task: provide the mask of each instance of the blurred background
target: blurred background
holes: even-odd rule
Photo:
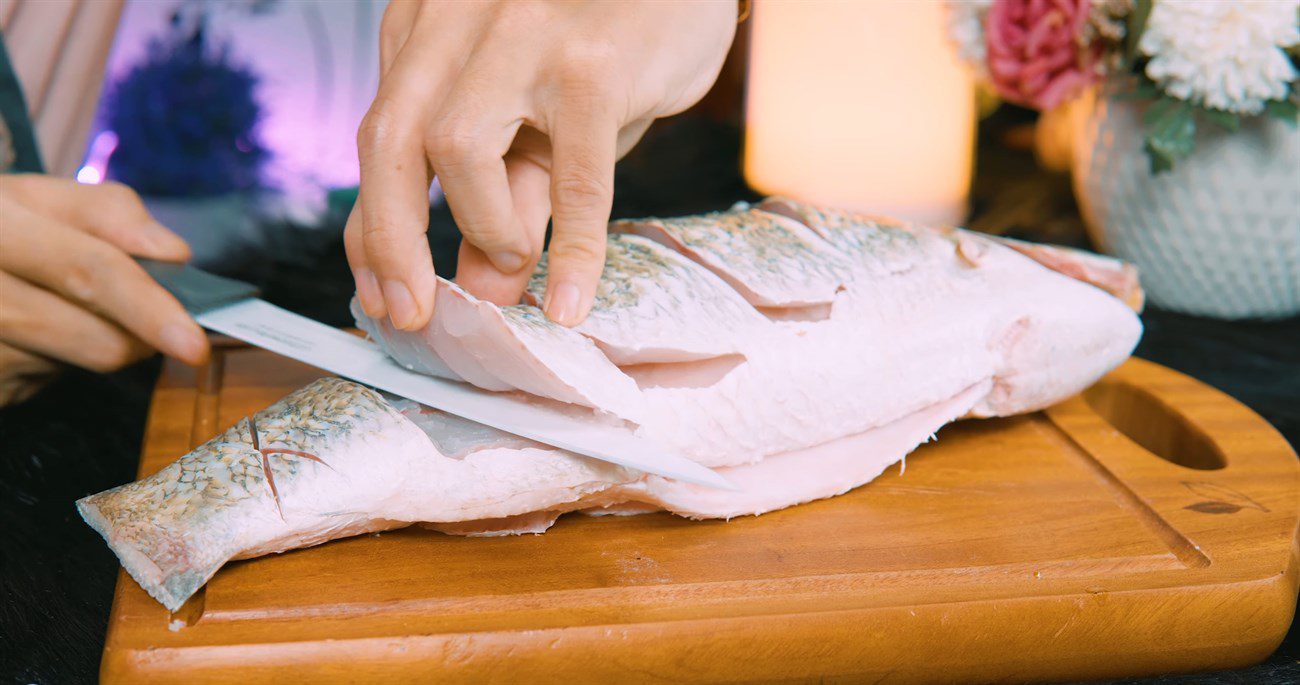
[[[988,0],[944,2],[759,0],[740,29],[721,77],[705,99],[686,113],[658,122],[618,168],[614,217],[701,212],[767,194],[786,194],[816,203],[1102,250],[1138,264],[1152,305],[1162,309],[1229,320],[1290,317],[1300,312],[1300,138],[1295,129],[1295,94],[1284,77],[1280,98],[1260,105],[1265,116],[1247,116],[1251,102],[1230,102],[1217,111],[1172,98],[1175,87],[1152,79],[1163,53],[1135,48],[1152,3],[1116,2],[1078,3],[1070,35],[1046,39],[1046,62],[990,28],[1001,4]],[[384,0],[48,0],[4,0],[6,37],[36,113],[38,134],[52,172],[90,183],[116,179],[137,189],[158,219],[191,242],[199,266],[265,284],[273,300],[335,324],[347,323],[340,231],[357,191],[356,129],[377,86],[378,31]],[[1260,74],[1276,71],[1278,59],[1294,81],[1297,44],[1293,15],[1276,36],[1256,35],[1267,16],[1228,17],[1203,28],[1186,16],[1157,17],[1145,34],[1219,30],[1221,40],[1260,44]],[[457,235],[435,185],[431,190],[430,240],[440,273],[454,274]],[[1222,78],[1250,81],[1248,64]],[[1002,20],[1029,25],[1049,19],[1031,15]],[[1188,61],[1186,46],[1173,45],[1169,58]]]
[[[341,245],[341,229],[355,197],[358,174],[354,133],[377,86],[379,24],[384,0],[137,0],[129,2],[64,3],[65,11],[36,26],[32,2],[12,1],[7,37],[18,70],[61,49],[104,78],[96,96],[76,103],[84,112],[55,127],[42,120],[54,114],[50,94],[30,94],[49,170],[90,184],[112,179],[136,188],[157,218],[192,244],[198,266],[260,283],[272,301],[336,325],[350,324],[345,305],[351,291]],[[948,36],[948,14],[943,3],[759,3],[741,28],[721,77],[703,101],[682,115],[659,121],[618,167],[614,216],[669,215],[716,210],[769,193],[785,193],[832,205],[1080,245],[1086,242],[1065,175],[1039,167],[1033,152],[1036,113],[983,96]],[[458,237],[436,185],[431,191],[430,241],[440,273],[454,273]],[[61,48],[27,49],[21,36],[40,31],[65,37]],[[102,27],[97,54],[75,35],[88,22]]]
[[[698,213],[776,192],[830,205],[1103,251],[1138,263],[1150,299],[1139,354],[1226,390],[1262,413],[1295,444],[1300,438],[1300,138],[1295,127],[1295,32],[1249,36],[1292,71],[1280,97],[1249,111],[1205,111],[1166,101],[1147,69],[1165,53],[1139,51],[1136,36],[1147,20],[1140,1],[1073,3],[1091,13],[1079,22],[1109,70],[1064,99],[989,60],[985,48],[1016,50],[986,38],[993,0],[955,2],[755,0],[713,91],[684,114],[656,122],[616,170],[614,218]],[[257,283],[275,303],[333,325],[352,326],[346,305],[354,290],[342,248],[342,228],[357,194],[356,128],[376,89],[381,0],[0,0],[0,25],[27,95],[49,171],[90,184],[116,179],[136,189],[159,220],[191,242],[199,266]],[[36,535],[11,548],[34,550],[21,569],[8,559],[11,596],[37,597],[52,625],[32,625],[32,649],[49,657],[30,680],[78,682],[97,665],[115,564],[67,505],[73,498],[132,477],[156,363],[107,378],[74,371],[33,400],[0,414],[0,429],[15,454],[33,454],[31,463],[0,464],[0,496],[5,520],[30,522],[13,530],[58,528],[57,543]],[[440,274],[454,274],[458,234],[435,185],[430,194],[430,244]],[[1276,656],[1250,673],[1206,677],[1206,682],[1264,682],[1297,662],[1295,632]],[[1212,26],[1181,25],[1185,34],[1254,29],[1221,21]],[[100,430],[88,433],[78,416],[96,415]],[[93,463],[70,461],[88,450],[103,456]],[[30,614],[5,603],[15,622]],[[85,543],[69,556],[66,539]]]

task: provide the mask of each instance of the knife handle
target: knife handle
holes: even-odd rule
[[[261,292],[256,286],[239,280],[215,275],[186,264],[137,257],[136,260],[148,274],[177,299],[192,316],[246,299],[257,297]]]

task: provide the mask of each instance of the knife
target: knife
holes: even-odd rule
[[[728,490],[737,489],[719,474],[652,440],[637,436],[628,428],[584,421],[548,406],[513,395],[484,390],[472,385],[417,373],[397,365],[377,344],[257,299],[260,291],[252,284],[208,273],[190,265],[136,258],[144,269],[187,308],[201,326],[367,385],[512,434],[614,464],[678,480]]]

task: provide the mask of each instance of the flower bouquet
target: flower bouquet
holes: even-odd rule
[[[1052,110],[1107,78],[1117,83],[1120,97],[1152,103],[1144,117],[1144,145],[1153,172],[1166,171],[1193,152],[1199,122],[1209,122],[1232,132],[1240,128],[1242,117],[1269,116],[1296,123],[1299,101],[1294,86],[1300,54],[1300,0],[950,0],[951,32],[963,58],[971,62],[1001,98],[1013,103],[1042,111]]]
[[[1102,249],[1137,264],[1151,303],[1168,309],[1222,318],[1283,317],[1300,313],[1300,130],[1297,126],[1297,64],[1300,60],[1300,0],[970,0],[950,2],[950,31],[959,50],[1001,99],[1048,113],[1040,122],[1039,142],[1052,142],[1052,124],[1068,123],[1073,139],[1067,154],[1077,198],[1092,240]]]

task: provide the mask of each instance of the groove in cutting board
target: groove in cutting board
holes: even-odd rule
[[[225,348],[213,348],[209,363],[199,370],[190,439],[191,448],[200,445],[224,428],[217,423],[225,364]]]
[[[1198,568],[1209,566],[1211,561],[1195,544],[1171,525],[1138,495],[1118,478],[1100,461],[1074,439],[1068,431],[1053,418],[1053,414],[1049,410],[1046,421],[1036,421],[1035,425],[1064,451],[1072,456],[1098,479],[1113,494],[1119,504],[1129,510],[1155,534],[1185,566]],[[1136,449],[1147,450],[1133,443]]]
[[[217,423],[219,413],[221,393],[223,386],[227,345],[213,346],[209,363],[199,370],[197,377],[190,437],[191,448],[202,444],[224,428]],[[206,586],[197,591],[185,603],[169,616],[169,626],[194,626],[204,615],[206,592]]]

